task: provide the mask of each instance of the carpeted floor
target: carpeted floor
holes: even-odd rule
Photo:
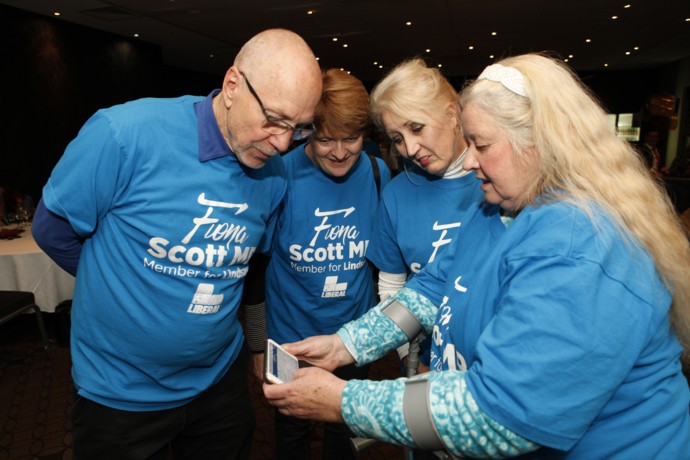
[[[54,315],[48,314],[46,320],[52,347],[47,351],[43,350],[34,315],[24,315],[0,326],[0,460],[72,460],[70,411],[73,401],[73,384],[70,373],[70,359],[69,348],[61,346],[56,339]],[[262,398],[260,386],[254,381],[250,381],[256,413],[257,426],[255,430],[252,460],[273,459],[273,410]],[[400,447],[379,443],[365,450],[358,458],[373,460],[404,460],[404,450]],[[400,376],[396,356],[390,355],[372,366],[371,379],[394,378]],[[312,441],[313,459],[321,459],[322,428],[316,424]]]

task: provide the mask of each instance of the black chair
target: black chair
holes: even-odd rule
[[[5,323],[19,315],[30,310],[34,310],[43,342],[45,351],[49,348],[49,344],[41,310],[35,303],[33,292],[17,291],[0,291],[0,325]]]

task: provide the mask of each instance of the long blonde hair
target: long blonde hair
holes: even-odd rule
[[[673,296],[670,314],[672,324],[687,353],[690,347],[690,241],[662,184],[650,174],[640,157],[629,143],[618,138],[606,118],[606,113],[588,89],[567,66],[558,61],[536,53],[503,59],[499,64],[517,69],[523,74],[526,97],[519,96],[496,82],[484,79],[475,81],[462,91],[460,98],[461,109],[471,102],[486,111],[509,135],[515,156],[532,148],[539,157],[538,179],[532,186],[522,204],[532,203],[538,197],[550,201],[572,201],[592,216],[592,202],[602,206],[614,219],[622,233],[642,244],[653,257],[657,269]]]

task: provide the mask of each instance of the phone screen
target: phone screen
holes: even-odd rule
[[[297,358],[290,354],[272,340],[268,338],[267,343],[265,357],[265,376],[266,380],[272,383],[284,383],[292,380],[295,372],[298,368],[298,362]]]

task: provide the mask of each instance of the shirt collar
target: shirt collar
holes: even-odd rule
[[[197,127],[199,135],[199,161],[204,162],[228,156],[234,157],[233,153],[227,144],[221,133],[216,119],[214,114],[212,105],[213,97],[219,93],[221,89],[215,89],[204,99],[195,104],[195,110],[197,117]]]

